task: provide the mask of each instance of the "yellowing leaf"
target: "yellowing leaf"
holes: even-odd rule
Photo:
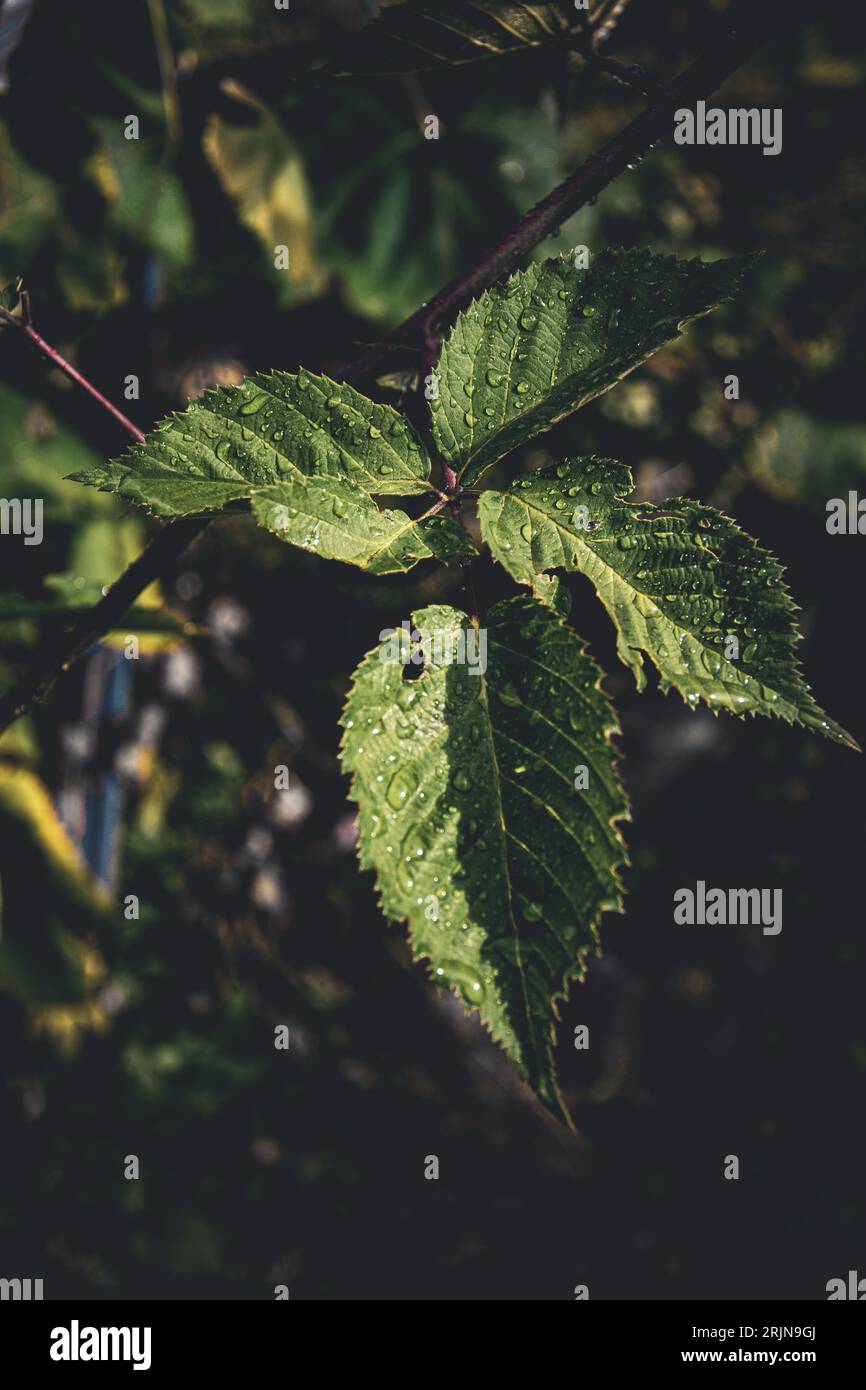
[[[222,89],[256,114],[253,122],[234,126],[215,112],[208,119],[203,137],[203,149],[225,193],[235,204],[239,220],[255,234],[272,264],[276,247],[287,246],[290,261],[283,273],[292,285],[314,290],[322,278],[315,262],[310,199],[301,153],[283,126],[265,106],[236,82],[225,82]]]

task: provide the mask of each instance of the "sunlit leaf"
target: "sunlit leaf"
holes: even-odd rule
[[[618,910],[622,893],[616,873],[626,854],[616,826],[629,809],[618,779],[611,737],[618,729],[615,713],[600,687],[600,672],[577,636],[548,609],[527,598],[515,598],[496,605],[485,618],[486,664],[476,629],[466,614],[442,605],[414,613],[411,626],[422,635],[423,669],[417,679],[405,680],[404,666],[413,658],[409,632],[402,630],[362,660],[344,711],[343,765],[352,775],[352,794],[360,807],[361,865],[375,869],[384,911],[395,921],[408,921],[413,953],[429,961],[433,980],[454,989],[480,1016],[548,1107],[557,1114],[562,1108],[552,1060],[553,1021],[570,979],[582,977],[587,957],[598,948],[597,924],[603,910]]]
[[[486,491],[479,500],[481,532],[495,556],[517,581],[536,588],[538,576],[553,568],[579,572],[589,577],[618,630],[618,654],[644,688],[643,654],[655,663],[663,689],[676,688],[691,707],[699,701],[740,714],[772,715],[822,733],[837,742],[856,747],[853,738],[820,710],[803,679],[796,656],[795,607],[790,599],[778,561],[720,511],[689,499],[675,499],[660,506],[625,502],[634,485],[628,467],[602,459],[578,459],[518,478],[508,492]]]

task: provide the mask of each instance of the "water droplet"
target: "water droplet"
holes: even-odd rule
[[[458,791],[465,792],[470,791],[472,784],[471,777],[466,769],[462,767],[457,767],[452,774],[451,779],[454,786]]]
[[[389,805],[396,809],[401,809],[407,800],[417,788],[419,779],[418,774],[412,765],[401,769],[393,776],[386,791],[386,799]]]

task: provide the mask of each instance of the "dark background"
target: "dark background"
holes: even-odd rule
[[[583,1283],[593,1298],[824,1298],[826,1280],[865,1268],[862,767],[857,755],[783,725],[687,711],[676,695],[636,694],[590,586],[575,579],[572,620],[603,664],[623,722],[623,776],[633,803],[627,913],[602,922],[603,954],[560,1011],[558,1068],[579,1138],[550,1122],[458,1000],[438,995],[376,908],[370,876],[357,874],[336,727],[349,673],[385,627],[439,596],[463,602],[459,574],[437,570],[383,582],[290,550],[241,519],[213,523],[163,592],[173,611],[207,631],[123,666],[120,711],[88,706],[114,656],[91,657],[0,754],[39,775],[89,854],[109,861],[114,906],[86,932],[105,963],[97,992],[42,997],[38,929],[63,911],[32,842],[6,823],[4,949],[33,950],[37,977],[16,975],[0,1000],[0,1276],[44,1278],[46,1298],[270,1298],[279,1282],[296,1298],[566,1298]],[[571,70],[562,54],[534,53],[416,78],[302,80],[266,52],[185,26],[197,5],[169,5],[173,50],[201,55],[179,84],[183,136],[169,148],[157,105],[145,129],[182,185],[195,249],[172,260],[146,229],[124,225],[84,170],[96,149],[93,122],[139,110],[127,84],[160,95],[147,5],[37,3],[0,99],[0,281],[24,272],[39,329],[143,427],[183,403],[191,382],[271,367],[320,369],[407,314],[640,108],[633,94],[607,77]],[[818,701],[862,742],[862,538],[827,536],[823,504],[863,478],[863,435],[838,428],[861,417],[864,346],[862,58],[839,4],[809,8],[725,86],[717,103],[783,107],[784,153],[661,144],[549,245],[646,245],[684,255],[766,251],[739,298],[520,459],[528,467],[569,452],[599,452],[632,464],[645,497],[663,487],[717,502],[782,559],[801,610],[802,659]],[[317,283],[285,290],[201,151],[211,112],[236,122],[239,107],[217,84],[236,72],[290,134],[306,168]],[[0,338],[0,379],[27,408],[0,416],[2,493],[10,497],[22,454],[66,426],[99,455],[121,452],[120,430],[7,331]],[[711,5],[634,0],[611,51],[665,78],[699,50]],[[95,519],[120,526],[120,507],[89,515],[75,485],[58,483],[43,546],[3,541],[4,586],[36,600],[46,575],[74,568],[75,542]],[[673,891],[696,883],[783,888],[784,931],[673,925]],[[54,621],[16,618],[3,623],[3,684],[23,669]],[[798,453],[775,458],[766,431],[793,409]],[[441,141],[422,141],[412,112],[420,104],[443,117]],[[302,790],[276,805],[272,767],[283,761]],[[18,160],[41,173],[41,193],[21,200]],[[492,568],[480,580],[485,604],[506,587]],[[92,731],[87,758],[71,755],[70,732]],[[141,400],[122,401],[125,373],[141,375]],[[273,1027],[289,1023],[293,1050],[274,1051]],[[137,893],[142,917],[128,923],[117,903]],[[589,1053],[570,1046],[576,1024],[590,1025]],[[737,372],[742,399],[726,403],[721,381]],[[140,1156],[141,1181],[123,1180],[126,1154]],[[740,1156],[740,1181],[723,1180],[727,1154]],[[390,179],[403,178],[409,200],[389,202]],[[329,203],[358,170],[341,215]],[[428,1154],[440,1158],[440,1181],[423,1180]],[[337,28],[310,24],[325,51]],[[163,723],[145,750],[153,710]],[[391,260],[375,261],[387,232]]]

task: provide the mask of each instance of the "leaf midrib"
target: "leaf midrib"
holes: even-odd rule
[[[514,913],[510,868],[506,844],[509,834],[505,821],[504,805],[502,796],[501,777],[493,737],[493,726],[488,693],[488,679],[485,671],[481,676],[481,694],[484,707],[484,724],[494,781],[497,814],[500,828],[500,852],[507,895],[509,916],[515,947],[517,972],[519,977],[528,1037],[532,1040],[534,1051],[537,1047],[528,993],[526,974],[522,956],[522,944]]]

